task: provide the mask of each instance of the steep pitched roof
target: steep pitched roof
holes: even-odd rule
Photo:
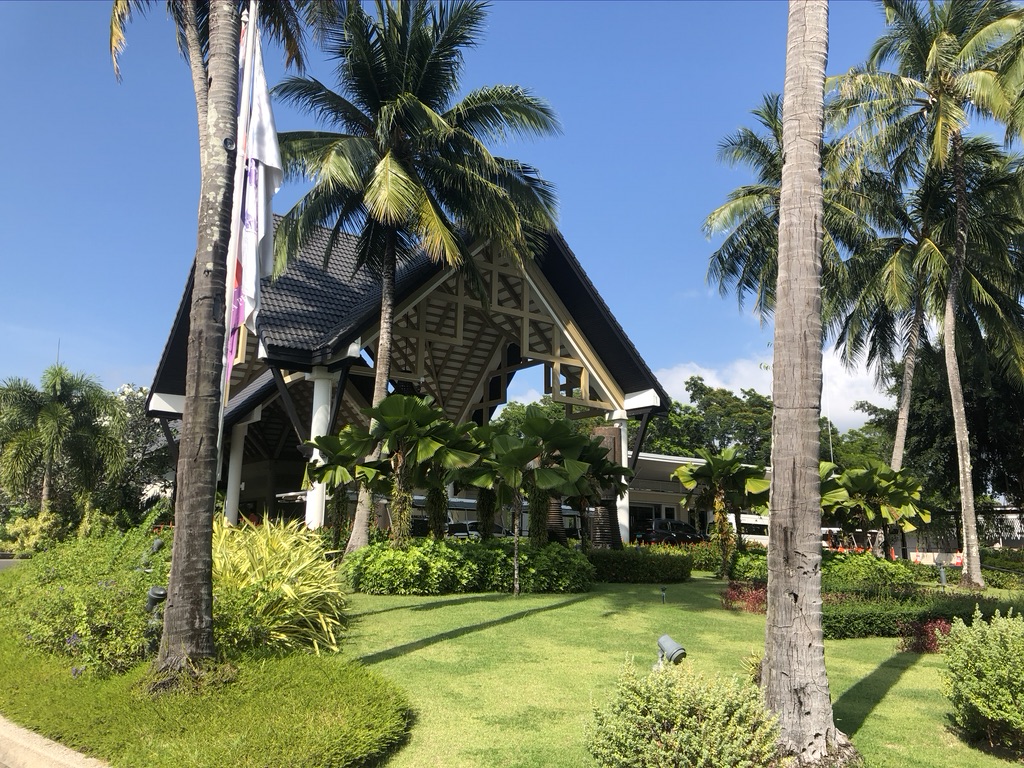
[[[324,255],[330,238],[328,230],[317,233],[279,279],[262,281],[262,307],[256,323],[267,354],[267,363],[292,370],[304,370],[336,360],[339,353],[378,324],[381,286],[366,270],[357,271],[354,238],[344,235],[339,237],[325,267]],[[645,409],[663,412],[672,401],[612,314],[560,233],[554,233],[535,264],[625,393],[654,390],[660,403]],[[153,392],[183,396],[192,280],[191,272],[152,386],[150,412],[156,415],[174,415],[172,410],[153,406]],[[395,283],[399,303],[442,270],[424,255],[400,263]],[[270,386],[261,379],[262,388]]]

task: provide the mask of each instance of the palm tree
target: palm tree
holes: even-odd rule
[[[821,384],[821,282],[823,201],[821,163],[824,79],[828,48],[828,0],[790,0],[784,92],[783,155],[779,210],[778,271],[774,336],[772,462],[770,535],[765,655],[762,667],[762,686],[768,708],[779,716],[780,742],[784,752],[799,756],[800,764],[836,764],[845,739],[835,727],[825,665],[821,618],[819,428]]]
[[[962,585],[983,588],[971,472],[970,449],[956,349],[956,322],[963,284],[971,226],[963,136],[971,116],[1010,120],[1015,94],[1009,92],[998,68],[1006,65],[1006,45],[1019,35],[1024,24],[1024,10],[1009,1],[933,0],[924,5],[916,0],[884,0],[889,30],[873,44],[866,66],[836,79],[838,95],[835,105],[839,114],[860,119],[859,129],[868,154],[887,164],[901,184],[926,168],[950,168],[956,207],[953,246],[944,253],[945,299],[942,314],[944,347],[957,443],[965,548]],[[891,62],[894,72],[879,69]]]
[[[313,78],[289,77],[274,90],[277,97],[314,115],[333,130],[281,133],[282,154],[288,174],[313,178],[313,186],[280,224],[276,244],[279,267],[295,255],[320,226],[332,230],[327,253],[342,231],[357,235],[357,265],[371,270],[381,281],[381,308],[372,405],[377,407],[386,395],[389,383],[395,276],[398,262],[419,250],[443,265],[473,269],[469,243],[483,239],[497,252],[518,263],[529,260],[540,245],[540,236],[553,226],[555,202],[552,190],[529,165],[492,155],[485,142],[509,137],[548,135],[559,125],[548,105],[515,85],[478,88],[458,101],[464,50],[475,45],[483,30],[485,5],[475,0],[428,2],[424,0],[377,0],[375,18],[358,2],[349,2],[343,19],[327,33],[326,53],[337,62],[338,92]],[[368,503],[361,499],[348,552],[367,543]]]
[[[214,656],[212,610],[212,535],[218,464],[218,440],[225,329],[226,274],[236,150],[234,141],[223,138],[237,136],[240,17],[238,0],[189,0],[165,3],[178,33],[179,47],[189,65],[196,101],[199,135],[201,181],[196,252],[194,261],[190,326],[175,508],[175,536],[158,669],[180,671],[194,668],[192,662]],[[309,1],[295,4],[272,2],[260,3],[260,17],[273,37],[285,44],[290,63],[303,64],[302,29],[294,6],[306,7],[308,18],[316,18],[327,3]],[[126,44],[125,28],[135,13],[143,14],[152,3],[130,0],[114,0],[111,18],[110,49],[116,73],[119,77],[118,57]]]
[[[846,360],[852,362],[863,356],[883,375],[895,358],[894,350],[902,349],[902,379],[891,468],[901,470],[908,425],[914,373],[927,317],[941,317],[945,303],[946,259],[942,256],[953,248],[957,207],[950,168],[926,168],[921,181],[895,201],[892,210],[902,230],[855,255],[848,261],[850,300],[837,341]],[[972,225],[970,229],[962,297],[958,307],[957,332],[974,349],[1001,343],[1020,335],[1020,287],[1014,277],[1014,259],[1018,257],[1017,236],[1022,230],[1019,158],[1006,155],[992,142],[979,137],[964,140],[964,163]],[[1011,352],[1007,359],[1011,367],[1021,367]]]
[[[696,453],[704,462],[700,464],[684,464],[677,468],[670,477],[678,480],[687,493],[698,491],[698,503],[703,507],[713,509],[722,557],[721,575],[726,576],[732,550],[729,532],[728,513],[733,514],[735,538],[738,547],[742,548],[741,510],[767,505],[770,484],[766,478],[764,467],[742,464],[735,447],[727,447],[717,454],[705,449],[697,449]]]
[[[39,388],[22,378],[9,378],[0,385],[0,481],[5,489],[17,494],[36,489],[40,492],[40,515],[48,516],[58,469],[66,469],[64,477],[74,491],[91,491],[103,475],[118,473],[126,460],[125,446],[121,436],[125,415],[114,396],[106,390],[92,377],[82,373],[72,373],[62,364],[54,364],[44,371]]]
[[[756,177],[755,183],[739,187],[728,195],[727,201],[709,214],[702,227],[708,237],[725,234],[723,242],[709,258],[707,281],[717,285],[723,295],[735,290],[741,309],[748,294],[753,295],[755,311],[764,323],[770,319],[775,308],[778,264],[778,234],[782,157],[783,120],[781,100],[778,94],[765,94],[760,106],[752,111],[761,129],[743,128],[720,142],[718,154],[720,160],[734,166],[741,165],[750,169]],[[842,309],[845,292],[844,255],[864,247],[876,238],[875,217],[886,212],[878,202],[891,194],[886,178],[878,173],[862,173],[854,180],[844,167],[850,150],[845,141],[825,142],[822,152],[825,175],[824,204],[824,236],[822,256],[823,296],[828,307],[827,316],[831,319]]]

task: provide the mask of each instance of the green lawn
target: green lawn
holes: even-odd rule
[[[688,649],[687,665],[708,673],[743,674],[743,658],[763,646],[764,617],[721,610],[718,597],[722,583],[699,573],[691,583],[669,586],[664,606],[657,586],[598,585],[593,592],[578,596],[457,596],[437,598],[353,596],[352,607],[356,617],[347,651],[406,689],[418,717],[409,742],[388,765],[397,768],[429,766],[590,766],[582,735],[594,703],[604,701],[623,663],[633,658],[638,666],[649,666],[657,659],[656,637],[668,632]],[[941,657],[896,653],[893,639],[829,641],[826,652],[837,721],[864,754],[868,768],[991,768],[1015,764],[964,746],[947,727],[948,706],[938,687]]]
[[[699,573],[691,583],[669,586],[664,606],[657,586],[599,585],[587,595],[402,597],[351,596],[351,633],[341,658],[310,659],[302,656],[264,664],[265,682],[258,684],[259,664],[243,668],[244,685],[231,686],[191,703],[176,698],[155,704],[137,694],[125,696],[126,681],[71,680],[66,664],[23,652],[0,622],[0,712],[121,765],[198,766],[198,755],[220,750],[220,758],[204,765],[318,765],[311,759],[327,745],[302,751],[300,741],[323,741],[322,724],[300,712],[322,707],[325,718],[339,718],[348,705],[343,672],[353,658],[406,692],[416,718],[409,740],[387,764],[389,768],[481,766],[590,766],[583,733],[594,704],[605,701],[623,663],[631,659],[644,668],[656,661],[658,636],[667,632],[687,648],[691,667],[708,673],[743,674],[744,658],[762,646],[764,617],[722,610],[718,598],[722,583]],[[963,746],[947,726],[948,705],[937,689],[941,657],[896,654],[894,639],[871,639],[828,642],[827,656],[837,720],[865,755],[867,768],[992,768],[1016,764]],[[257,727],[236,717],[252,694],[280,711]],[[248,743],[244,763],[217,739]],[[369,713],[348,712],[352,726]],[[290,747],[296,753],[290,762],[280,756]]]

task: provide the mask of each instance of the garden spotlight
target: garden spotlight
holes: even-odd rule
[[[658,640],[659,654],[658,665],[663,666],[666,659],[673,664],[679,664],[682,659],[686,657],[686,651],[682,646],[666,634],[661,636]]]
[[[146,611],[152,613],[159,604],[167,599],[167,590],[163,587],[154,585],[148,590],[147,597]]]

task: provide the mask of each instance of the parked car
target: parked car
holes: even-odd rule
[[[479,530],[479,525],[477,521],[469,521],[465,522],[450,522],[447,527],[447,536],[458,539],[479,540],[481,537]]]
[[[688,523],[681,521],[665,519],[653,519],[647,523],[646,528],[635,535],[636,543],[650,544],[657,543],[672,544],[695,543],[709,540],[707,536]]]

